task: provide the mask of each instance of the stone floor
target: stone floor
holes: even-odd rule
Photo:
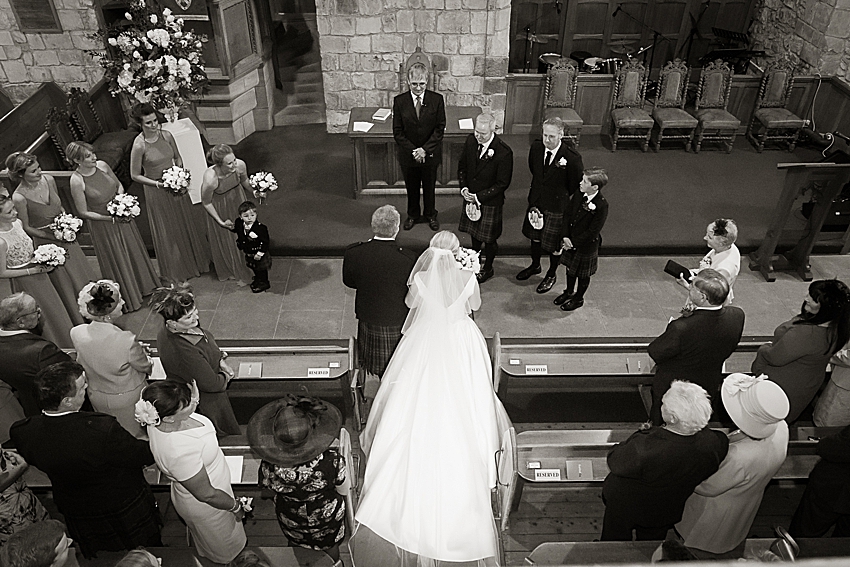
[[[485,337],[492,337],[497,331],[504,337],[652,337],[661,333],[670,317],[675,316],[685,300],[686,292],[662,271],[668,257],[637,257],[601,257],[598,273],[593,278],[584,307],[567,315],[551,303],[562,289],[560,282],[548,294],[540,295],[535,292],[540,276],[521,283],[513,276],[526,265],[527,259],[519,257],[496,258],[496,276],[481,286],[482,306],[475,319]],[[232,282],[220,282],[210,273],[190,281],[195,289],[202,325],[220,339],[263,339],[346,338],[355,334],[354,291],[343,286],[341,275],[341,258],[275,258],[270,275],[272,286],[268,292],[256,295]],[[807,284],[791,273],[778,273],[775,282],[767,283],[759,274],[744,267],[735,286],[735,302],[746,314],[745,336],[770,336],[776,326],[797,313],[807,291]],[[837,278],[850,282],[850,256],[812,256],[813,275],[816,279]],[[135,332],[143,340],[155,339],[158,320],[147,308],[120,318],[119,325]],[[699,256],[672,258],[687,266],[698,266]],[[565,279],[562,267],[558,277]]]

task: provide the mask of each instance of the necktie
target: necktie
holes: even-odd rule
[[[482,159],[483,155],[482,156],[484,147],[483,144],[478,144],[478,158],[481,159]]]
[[[421,97],[416,96],[418,97],[415,97],[415,109],[417,117],[418,118],[420,117],[421,105]]]
[[[547,150],[546,152],[545,161],[544,165],[548,167],[551,163],[551,162],[553,155],[551,150]]]

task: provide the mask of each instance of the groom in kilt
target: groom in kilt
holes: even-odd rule
[[[528,163],[532,178],[528,199],[529,204],[522,228],[523,235],[531,240],[531,265],[518,273],[516,279],[522,281],[542,272],[541,260],[544,250],[549,256],[549,266],[544,278],[537,287],[537,293],[546,293],[554,286],[562,247],[562,229],[565,213],[572,195],[579,189],[583,168],[582,158],[573,148],[570,142],[563,140],[565,127],[559,118],[549,118],[543,122],[542,139],[534,141],[530,147]]]
[[[384,205],[373,212],[371,224],[374,237],[366,242],[355,243],[345,250],[343,262],[343,284],[356,290],[355,313],[358,320],[357,348],[360,365],[366,372],[364,394],[369,400],[374,398],[381,377],[401,337],[401,330],[409,310],[404,301],[408,290],[407,281],[416,259],[413,253],[398,246],[395,240],[400,228],[400,215],[393,205]]]
[[[458,178],[464,203],[459,224],[459,231],[468,233],[471,237],[473,250],[480,251],[483,245],[484,259],[482,267],[476,277],[480,284],[494,276],[493,262],[498,251],[497,240],[502,232],[502,212],[505,199],[504,193],[512,181],[513,157],[511,148],[499,137],[495,134],[495,117],[491,114],[481,114],[476,117],[474,133],[468,136],[458,166]]]

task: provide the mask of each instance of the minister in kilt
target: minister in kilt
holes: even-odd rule
[[[581,156],[575,151],[570,143],[563,140],[565,129],[563,122],[557,118],[551,118],[544,121],[542,129],[542,140],[535,140],[530,147],[528,163],[532,178],[528,199],[528,208],[522,227],[523,234],[531,240],[531,265],[518,273],[515,278],[522,281],[542,272],[541,261],[543,250],[549,254],[549,267],[544,278],[536,288],[537,293],[546,293],[554,286],[562,248],[562,229],[564,217],[571,196],[578,190],[582,175],[583,165]],[[535,217],[536,229],[529,217]],[[540,218],[543,224],[539,227]]]
[[[368,374],[366,396],[374,399],[378,383],[401,337],[401,330],[409,311],[404,301],[408,291],[407,281],[416,259],[415,254],[398,246],[395,240],[400,228],[400,215],[394,206],[386,205],[377,209],[372,215],[371,224],[374,235],[372,239],[349,246],[344,253],[343,266],[343,284],[356,290],[355,313],[358,320],[357,348],[360,365]]]
[[[591,277],[597,271],[599,247],[602,241],[601,232],[608,215],[608,203],[600,191],[608,182],[607,172],[601,168],[589,168],[584,171],[580,184],[580,191],[572,197],[564,218],[562,244],[564,251],[561,256],[561,261],[567,266],[567,280],[566,289],[553,301],[564,311],[572,311],[584,305],[584,295],[588,289]]]
[[[458,176],[462,196],[465,202],[459,223],[459,231],[468,233],[472,240],[472,248],[477,251],[484,250],[484,260],[482,268],[476,276],[480,284],[494,276],[493,262],[498,251],[497,240],[502,232],[502,212],[505,199],[504,194],[511,182],[513,166],[513,154],[511,148],[499,137],[494,133],[495,125],[495,117],[491,114],[481,114],[476,118],[474,134],[468,136],[458,166]],[[469,216],[477,217],[479,212],[481,217],[474,220]]]

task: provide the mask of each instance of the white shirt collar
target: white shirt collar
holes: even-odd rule
[[[719,310],[723,308],[723,305],[718,305],[716,306],[712,305],[709,305],[705,306],[700,306],[696,307],[696,310]]]
[[[0,329],[0,337],[7,336],[11,336],[20,334],[29,333],[30,331],[26,329],[16,330],[6,330]]]
[[[424,91],[419,97],[413,93],[412,89],[410,92],[414,105],[415,106],[417,99],[421,97],[421,103],[424,107]]]
[[[387,241],[394,241],[395,239],[396,238],[385,237],[381,237],[376,235],[374,236],[373,236],[372,240]]]
[[[63,416],[75,413],[76,413],[80,410],[74,410],[70,411],[53,413],[49,413],[44,410],[42,410],[42,414],[49,417],[56,417]]]
[[[599,196],[599,192],[597,189],[597,192],[592,195],[584,194],[585,198],[585,201],[588,202],[592,201],[598,194]]]
[[[554,159],[554,158],[558,153],[562,144],[559,142],[558,146],[553,150],[549,150],[544,144],[544,160],[546,155],[545,152],[547,152],[551,151]]]
[[[481,152],[486,152],[489,147],[493,141],[495,137],[495,133],[493,132],[490,137],[485,143],[481,144],[482,148]]]

